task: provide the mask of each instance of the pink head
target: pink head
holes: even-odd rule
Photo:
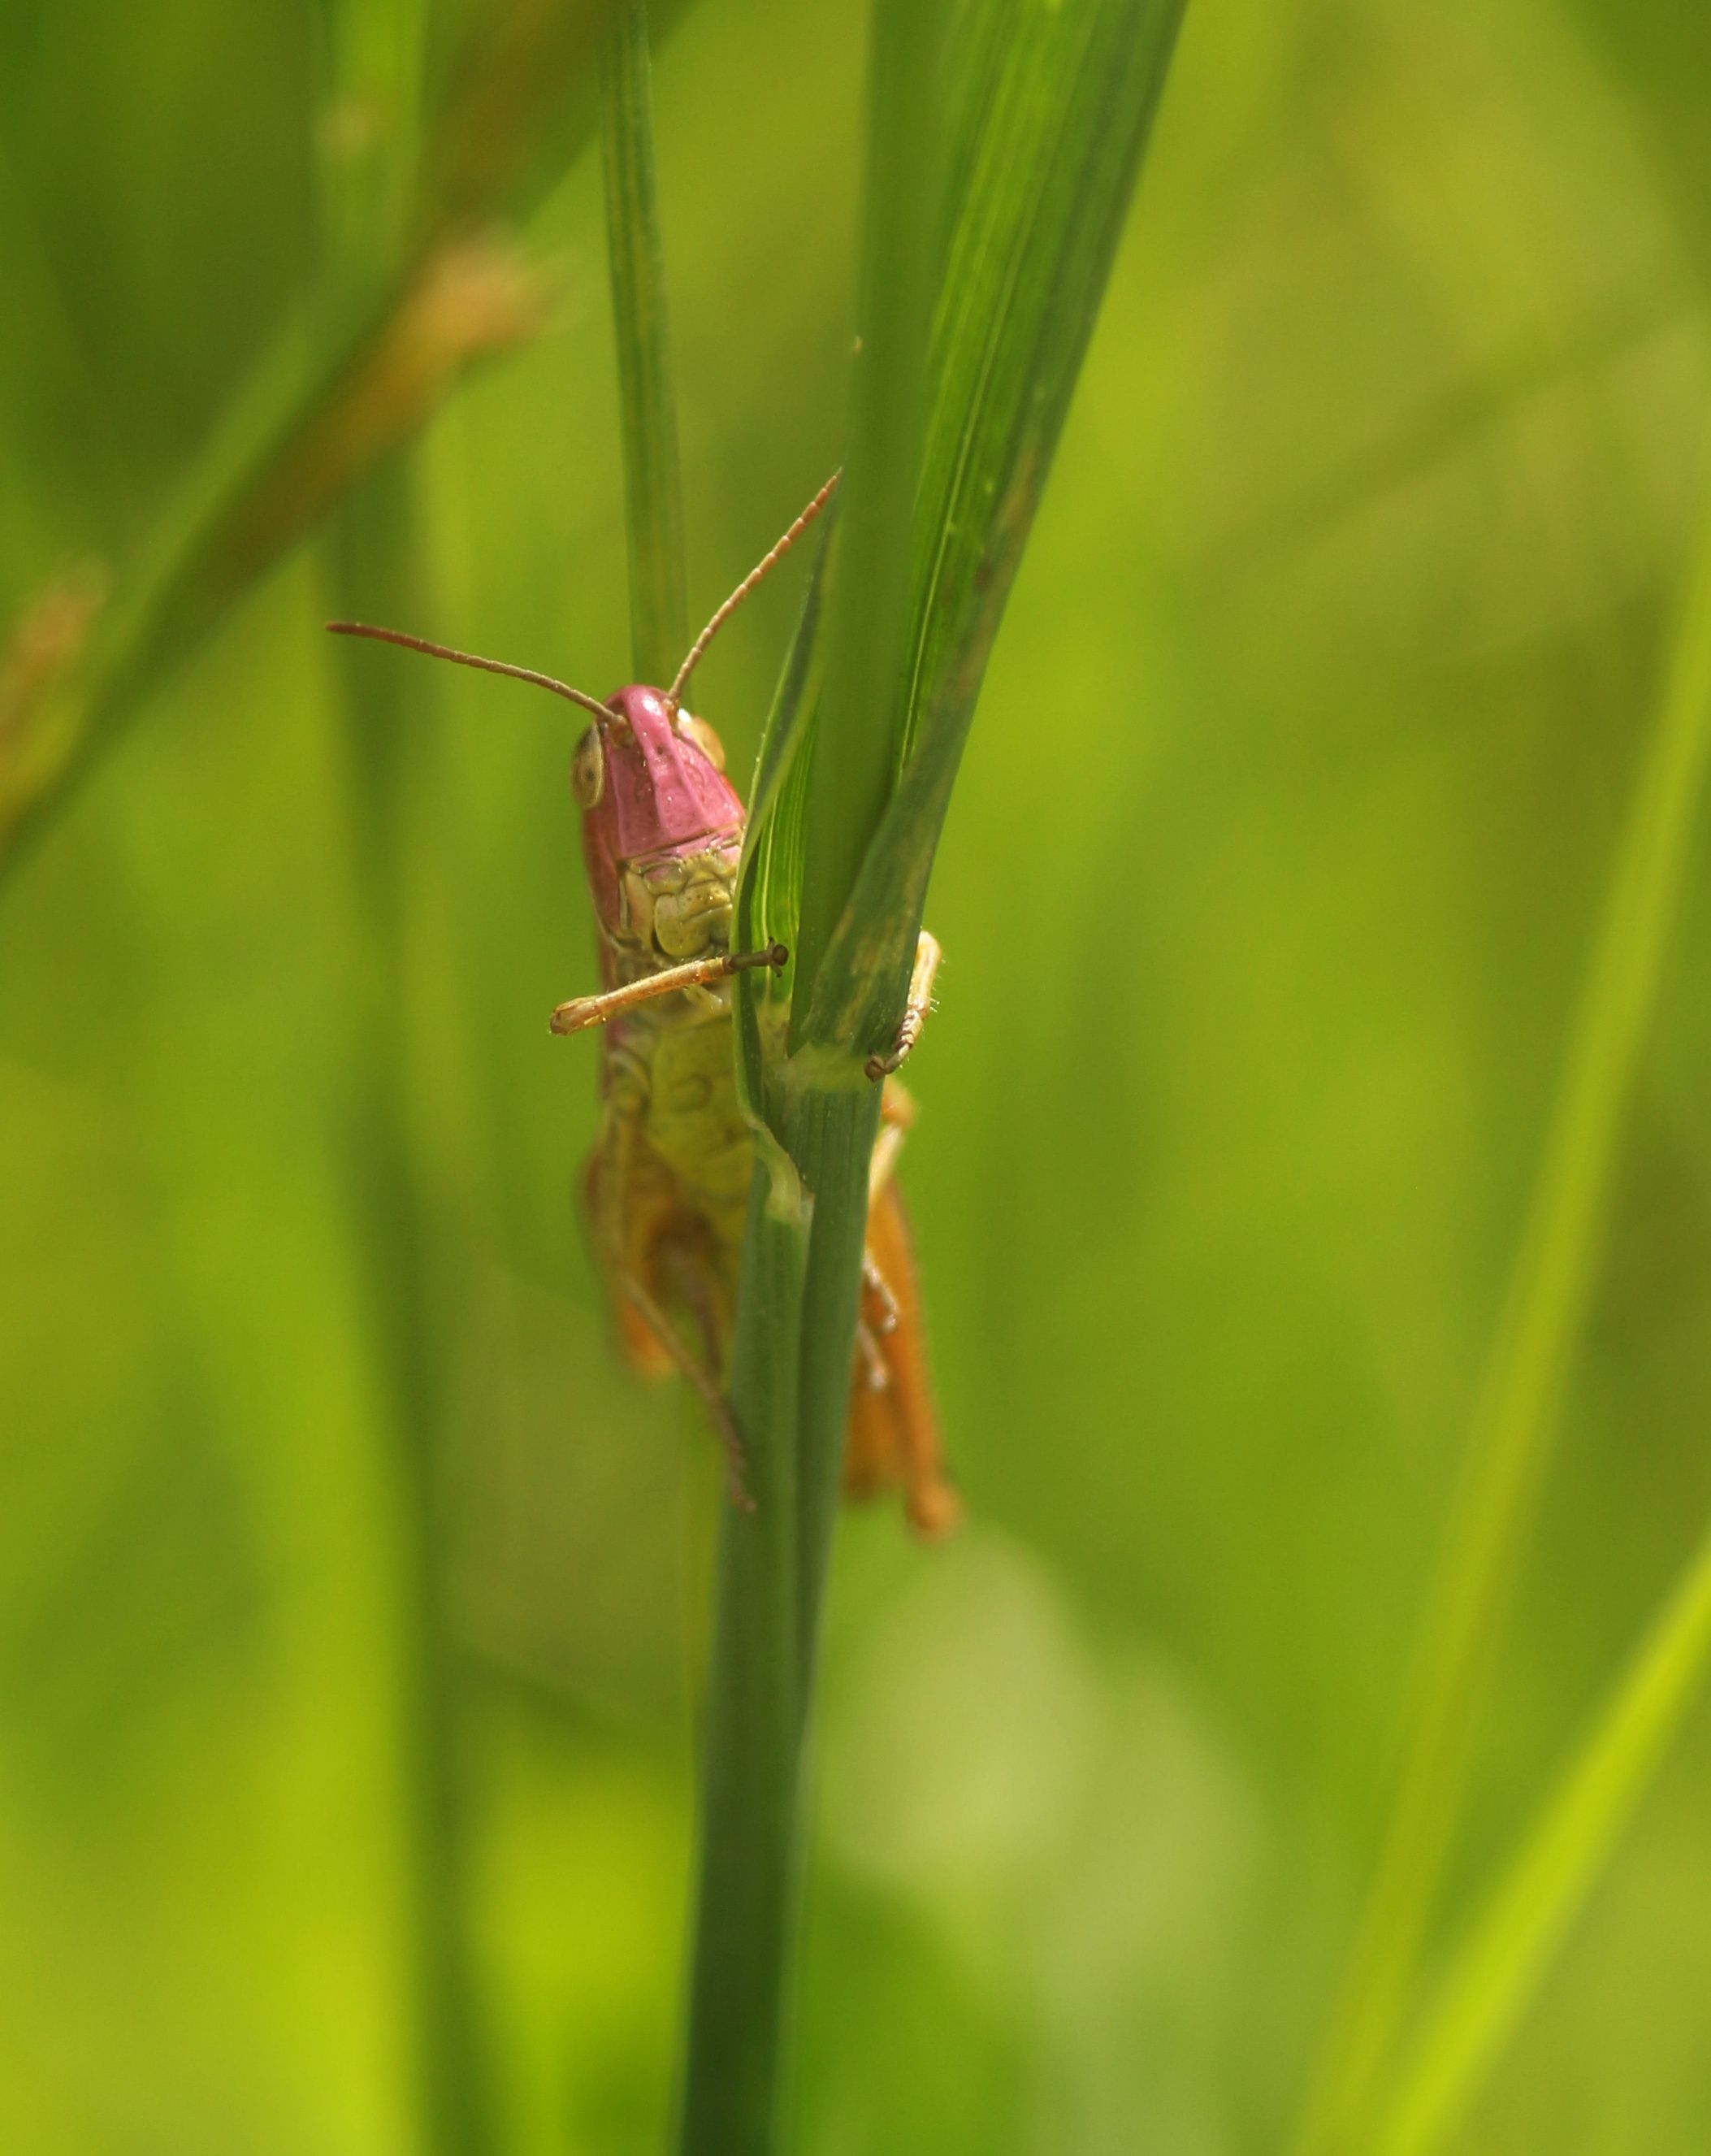
[[[639,860],[699,852],[720,840],[740,844],[744,817],[741,800],[723,774],[723,751],[711,727],[670,703],[665,691],[634,684],[617,691],[579,742],[571,768],[571,789],[582,811],[583,844],[592,892],[602,922],[616,922],[622,866]]]
[[[571,788],[582,810],[583,841],[591,886],[602,926],[616,928],[620,920],[620,887],[624,864],[699,852],[718,844],[740,844],[745,814],[740,798],[723,775],[724,752],[713,729],[684,709],[683,695],[689,678],[720,628],[826,506],[839,481],[834,472],[777,542],[716,611],[685,657],[668,690],[634,684],[620,690],[605,702],[544,673],[434,643],[401,631],[356,622],[329,623],[331,632],[392,643],[422,654],[531,683],[581,707],[593,716],[571,761]]]

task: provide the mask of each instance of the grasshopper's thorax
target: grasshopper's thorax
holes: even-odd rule
[[[602,976],[609,988],[728,948],[744,822],[742,803],[721,773],[722,752],[710,727],[673,709],[658,690],[631,686],[611,698],[613,719],[597,721],[579,746],[571,775],[583,814],[583,846],[599,931]],[[738,1236],[749,1177],[750,1142],[735,1098],[730,1032],[731,983],[725,982],[655,998],[608,1024],[603,1037],[604,1086],[610,1111],[638,1126],[643,1139],[720,1229]]]
[[[618,985],[667,968],[728,950],[735,880],[740,854],[740,835],[708,844],[642,855],[617,864],[617,919],[602,921],[602,965],[611,985]]]

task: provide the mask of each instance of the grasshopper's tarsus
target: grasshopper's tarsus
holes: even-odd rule
[[[893,1047],[888,1054],[870,1055],[864,1066],[867,1077],[876,1083],[896,1071],[907,1058],[917,1041],[931,1005],[932,989],[942,949],[931,933],[924,929],[920,933],[905,1009]]]
[[[562,1036],[599,1024],[658,996],[709,984],[744,971],[781,968],[789,961],[786,946],[775,941],[761,951],[720,954],[648,975],[615,990],[571,1000],[555,1008],[550,1018],[550,1031]]]

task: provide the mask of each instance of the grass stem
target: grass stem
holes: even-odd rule
[[[678,2140],[684,2156],[769,2156],[779,2133],[790,1959],[800,1864],[799,1670],[796,1657],[797,1336],[807,1248],[807,1202],[790,1163],[763,1135],[751,1189],[729,1393],[743,1440],[750,1510],[723,1507],[704,1747],[697,1905],[689,1967]],[[601,112],[607,232],[622,411],[633,663],[638,680],[670,683],[689,644],[683,509],[655,177],[646,0],[617,0],[602,48]]]
[[[780,2131],[791,1958],[800,1874],[800,1671],[796,1653],[797,1338],[807,1250],[807,1208],[799,1180],[780,1150],[761,1138],[763,1157],[753,1183],[730,1390],[745,1442],[753,1512],[724,1507],[705,1732],[699,1890],[688,1999],[679,2139],[682,2156],[769,2156]]]

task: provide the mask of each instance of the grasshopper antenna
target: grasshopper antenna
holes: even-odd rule
[[[776,543],[719,608],[692,646],[665,696],[669,704],[676,709],[689,677],[717,633],[737,608],[786,554],[828,503],[842,477],[841,466],[824,484]]]
[[[544,673],[436,644],[401,631],[356,622],[335,621],[325,624],[329,633],[389,643],[423,654],[522,680],[543,688],[582,707],[598,716],[609,719],[614,716],[612,707],[587,694]]]

